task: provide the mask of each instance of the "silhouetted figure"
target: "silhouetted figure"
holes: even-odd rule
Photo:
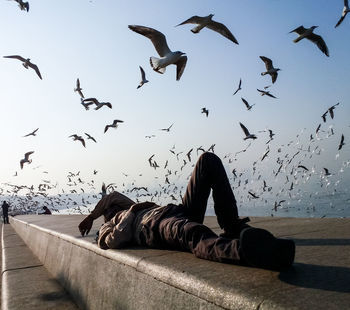
[[[3,219],[3,223],[5,224],[9,224],[9,220],[8,215],[9,204],[5,201],[3,201],[2,207]]]
[[[38,214],[43,215],[51,215],[52,214],[50,210],[45,206],[43,207],[44,211],[44,212]]]
[[[280,270],[290,267],[294,261],[295,243],[291,240],[276,238],[266,230],[252,227],[247,224],[249,218],[240,219],[234,195],[221,160],[213,153],[205,152],[199,158],[190,179],[181,205],[169,204],[165,206],[159,206],[152,202],[136,203],[120,193],[114,192],[103,197],[98,203],[95,208],[79,225],[79,230],[83,236],[89,232],[95,219],[104,214],[106,223],[99,229],[98,244],[102,249],[115,249],[124,248],[130,245],[137,245],[158,248],[171,249],[190,252],[199,258],[221,262],[246,265],[275,270]],[[219,225],[225,232],[219,236],[208,227],[203,224],[208,199],[211,189],[214,202],[214,209]]]

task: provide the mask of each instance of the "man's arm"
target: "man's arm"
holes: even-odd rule
[[[145,202],[132,205],[129,210],[123,212],[123,214],[115,216],[112,220],[106,223],[101,227],[98,240],[98,245],[103,249],[113,248],[114,249],[122,248],[132,241],[133,235],[133,223],[135,219],[135,215],[141,210],[153,207],[156,204],[149,202]]]
[[[93,211],[80,223],[78,227],[80,232],[82,236],[87,235],[90,231],[93,224],[93,221],[99,217],[104,214],[105,210],[106,210],[113,205],[118,205],[121,210],[131,208],[129,207],[135,203],[130,199],[124,195],[116,191],[102,198],[97,204]]]

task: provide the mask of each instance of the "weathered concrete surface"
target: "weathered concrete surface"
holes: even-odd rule
[[[2,310],[13,309],[55,309],[59,310],[64,309],[69,310],[78,309],[68,294],[48,272],[44,266],[25,244],[22,239],[18,236],[10,225],[3,225],[2,234]]]
[[[348,309],[350,304],[350,219],[252,218],[252,226],[266,228],[277,236],[291,238],[297,243],[295,267],[281,273],[259,269],[218,263],[197,259],[192,254],[173,251],[136,248],[103,251],[93,244],[95,234],[102,222],[96,221],[88,237],[81,238],[77,226],[84,216],[19,216],[9,221],[44,265],[71,294],[77,303],[84,309],[243,309]],[[208,217],[205,223],[215,231],[220,232],[215,218]]]

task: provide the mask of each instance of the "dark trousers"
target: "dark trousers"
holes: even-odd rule
[[[236,202],[225,171],[221,161],[214,153],[203,153],[198,160],[188,185],[186,193],[183,199],[183,204],[178,206],[174,205],[165,206],[163,211],[157,218],[153,218],[146,224],[148,233],[144,235],[141,239],[145,245],[153,247],[162,247],[191,252],[197,257],[210,260],[222,262],[234,263],[239,261],[238,248],[238,239],[233,240],[225,238],[218,237],[212,230],[203,224],[208,198],[211,190],[213,191],[214,207],[220,227],[225,228],[232,224],[238,217]]]
[[[3,223],[5,224],[9,224],[9,222],[8,213],[4,213],[3,216]]]

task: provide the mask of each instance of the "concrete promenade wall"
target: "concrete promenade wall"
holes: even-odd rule
[[[77,304],[83,309],[261,309],[348,309],[350,304],[350,219],[295,219],[261,218],[253,219],[253,226],[267,228],[277,236],[293,238],[297,245],[296,263],[292,269],[281,273],[266,270],[218,263],[198,259],[189,253],[153,249],[133,248],[122,250],[101,250],[93,242],[93,237],[102,222],[96,222],[88,238],[80,238],[76,225],[82,220],[81,216],[21,216],[10,219],[11,224],[27,245],[49,271],[71,295]],[[219,228],[211,218],[208,224],[214,231]]]

